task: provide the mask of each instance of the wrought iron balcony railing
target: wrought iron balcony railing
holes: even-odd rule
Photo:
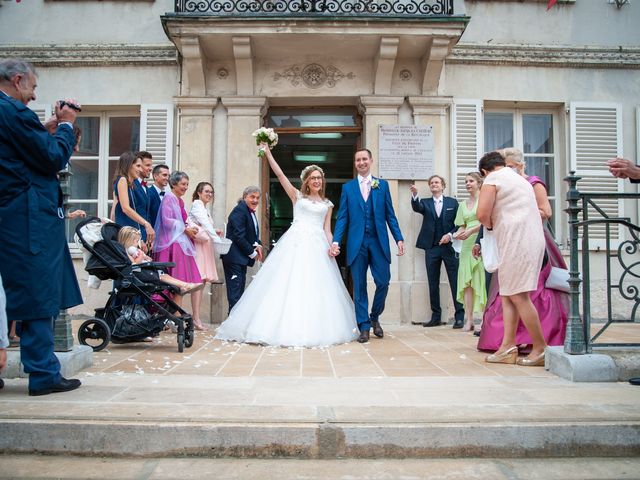
[[[446,16],[453,15],[453,0],[175,0],[175,12],[179,14],[210,16],[316,16],[361,17],[381,16],[404,17]]]
[[[571,354],[591,353],[593,347],[617,347],[640,346],[638,343],[614,343],[598,340],[612,324],[621,324],[640,323],[638,313],[640,305],[640,227],[631,223],[630,218],[616,218],[608,216],[601,204],[612,199],[618,202],[626,200],[640,201],[640,194],[624,193],[592,193],[580,192],[577,188],[577,182],[581,179],[572,172],[565,180],[570,184],[567,194],[570,231],[570,276],[569,280],[571,305],[564,351]],[[591,311],[591,293],[589,227],[605,226],[606,245],[604,249],[606,276],[604,292],[606,296],[607,312],[604,324],[593,327]],[[614,300],[619,307],[623,304],[629,308],[629,315],[624,318],[617,318],[612,309]],[[626,239],[618,241],[614,245],[611,240],[613,228],[616,228],[621,239],[626,232]],[[582,293],[582,319],[580,315],[580,297]],[[595,212],[594,218],[590,218],[589,211]]]

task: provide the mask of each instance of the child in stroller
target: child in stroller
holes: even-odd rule
[[[118,241],[122,227],[114,223],[103,223],[99,218],[91,217],[79,223],[76,228],[77,237],[83,248],[90,253],[84,270],[102,280],[112,279],[114,283],[105,307],[95,309],[95,317],[83,322],[78,332],[78,339],[80,343],[91,346],[95,352],[101,350],[111,342],[122,343],[142,341],[145,337],[158,335],[170,321],[176,326],[179,353],[183,351],[184,346],[191,347],[194,339],[193,321],[190,315],[174,302],[172,295],[181,295],[202,287],[198,284],[188,284],[165,275],[161,270],[174,265],[165,263],[144,262],[135,245],[130,244],[133,236],[125,231],[122,235],[136,258],[144,263],[133,263],[123,244]],[[101,234],[95,239],[96,228]]]
[[[119,231],[117,239],[119,243],[123,245],[130,259],[133,264],[141,264],[154,261],[150,257],[146,255],[142,249],[142,240],[140,231],[130,226],[124,226]],[[188,283],[177,279],[165,273],[161,270],[151,271],[153,277],[157,274],[159,280],[165,283],[179,288],[179,294],[184,295],[204,288],[204,283]]]

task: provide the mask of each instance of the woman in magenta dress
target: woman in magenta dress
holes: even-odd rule
[[[190,283],[203,283],[195,259],[195,250],[193,239],[197,232],[197,228],[187,228],[187,215],[182,198],[189,186],[189,178],[186,173],[177,170],[171,174],[169,181],[171,191],[165,193],[159,208],[155,228],[156,236],[153,257],[156,262],[174,262],[176,267],[167,268],[167,273],[177,279]],[[176,296],[174,301],[181,306],[182,296]]]
[[[559,346],[564,344],[569,307],[569,297],[567,293],[544,287],[552,266],[567,269],[566,264],[548,228],[545,225],[544,232],[546,249],[544,262],[538,278],[538,285],[536,291],[531,293],[531,299],[538,313],[544,337],[549,346]],[[497,275],[492,276],[487,306],[483,315],[482,329],[478,343],[478,350],[495,351],[500,347],[503,335],[503,317]],[[548,198],[545,184],[539,177],[525,175],[525,165],[522,152],[514,147],[499,151],[505,159],[507,165],[529,181],[533,187],[541,218],[544,223],[551,217],[551,208]],[[516,335],[516,344],[530,346],[532,342],[530,335],[520,320]]]

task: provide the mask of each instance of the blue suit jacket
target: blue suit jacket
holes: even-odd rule
[[[435,241],[440,239],[434,239],[435,231],[435,224],[436,218],[435,205],[432,197],[426,199],[412,200],[411,204],[414,211],[423,215],[423,223],[416,242],[416,247],[425,250],[433,247]],[[458,207],[458,201],[451,197],[443,196],[443,205],[441,213],[443,215],[443,228],[445,233],[454,233],[457,229],[454,223]]]
[[[10,320],[27,320],[57,316],[60,309],[74,306],[82,302],[65,235],[65,224],[61,214],[62,198],[57,173],[66,166],[75,145],[75,138],[71,127],[61,124],[53,135],[49,134],[33,111],[18,101],[0,93],[0,244],[5,253],[0,264],[0,269],[7,298],[7,313]]]
[[[334,234],[334,242],[340,243],[347,232],[347,265],[351,265],[357,256],[364,239],[365,217],[364,213],[365,207],[357,177],[343,185],[341,197]],[[387,224],[396,243],[403,239],[393,207],[388,182],[384,180],[371,177],[378,181],[378,188],[371,188],[369,200],[372,204],[377,236],[387,261],[391,264],[391,255],[387,228]]]
[[[223,262],[250,266],[254,265],[255,260],[248,257],[254,252],[254,243],[261,244],[259,237],[259,230],[257,234],[249,209],[244,201],[240,201],[229,214],[226,235],[233,242],[229,251],[226,255],[221,256]]]
[[[148,209],[148,220],[155,229],[155,225],[161,201],[161,198],[158,192],[154,186],[148,186],[147,188],[148,202],[149,200]]]

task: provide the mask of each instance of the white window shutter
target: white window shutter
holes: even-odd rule
[[[450,194],[459,198],[464,198],[468,196],[465,187],[465,177],[467,173],[478,170],[477,164],[483,153],[483,133],[482,100],[455,99],[453,104],[451,116],[452,146],[452,174],[453,178],[450,187]]]
[[[610,174],[606,165],[607,160],[622,155],[622,118],[621,105],[614,103],[572,102],[570,106],[570,169],[575,171],[581,178],[577,185],[578,190],[586,193],[591,192],[616,193],[622,191],[622,181],[614,177]],[[591,249],[606,247],[606,231],[604,225],[589,226],[589,244]],[[613,199],[603,199],[596,202],[608,217],[622,217],[624,203]],[[610,232],[613,248],[622,240],[618,225],[612,224]],[[596,210],[590,207],[588,213],[590,219],[603,218]]]
[[[171,170],[173,167],[173,132],[174,106],[171,104],[142,104],[141,109],[140,134],[140,150],[145,150],[152,154],[154,164],[167,164]]]
[[[47,104],[34,104],[29,104],[29,108],[35,112],[38,116],[41,122],[44,123],[47,119],[51,117],[52,113],[52,106]]]

